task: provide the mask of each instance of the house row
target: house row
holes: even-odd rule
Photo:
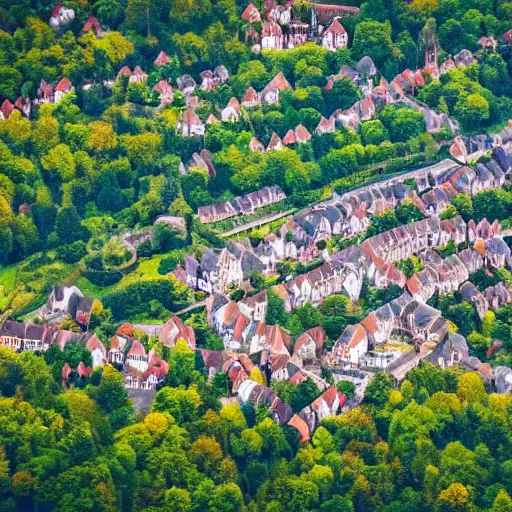
[[[332,353],[325,357],[324,363],[330,365],[339,365],[357,368],[368,351],[384,344],[390,340],[394,334],[400,337],[406,337],[412,341],[419,351],[423,345],[433,348],[444,339],[448,331],[447,323],[438,310],[412,297],[409,293],[405,293],[396,299],[372,312],[358,324],[347,326],[343,333],[333,346]]]
[[[237,197],[233,200],[220,203],[199,207],[198,212],[199,219],[202,224],[220,221],[238,215],[253,215],[257,209],[273,204],[277,203],[286,199],[286,194],[277,186],[265,187],[257,191],[246,194],[247,195]]]
[[[0,345],[18,352],[29,351],[46,351],[53,344],[57,344],[61,350],[70,342],[84,342],[91,336],[86,333],[77,333],[70,331],[61,330],[56,327],[30,323],[18,322],[11,320],[5,320],[0,330]]]
[[[42,79],[37,94],[37,98],[32,101],[28,98],[18,97],[14,103],[13,103],[6,98],[0,107],[0,119],[4,120],[8,119],[14,110],[20,111],[25,117],[30,118],[32,106],[47,103],[57,103],[63,99],[64,95],[74,91],[74,87],[68,78],[64,77],[54,86]]]
[[[334,5],[311,4],[311,22],[308,23],[292,17],[293,0],[288,2],[284,5],[279,5],[275,0],[268,0],[264,3],[263,16],[255,5],[251,3],[246,7],[241,16],[243,21],[247,24],[245,35],[246,42],[253,44],[253,50],[268,49],[281,50],[298,46],[310,40],[316,41],[320,45],[332,51],[348,45],[348,34],[338,19],[348,15],[358,15],[359,8]]]

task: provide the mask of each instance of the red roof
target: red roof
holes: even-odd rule
[[[62,8],[62,4],[59,2],[57,2],[52,12],[52,17],[58,16],[61,8]]]
[[[133,340],[133,342],[130,351],[128,352],[128,356],[131,356],[146,357],[147,355],[143,345],[137,340]]]
[[[295,144],[296,143],[296,139],[295,134],[293,130],[289,130],[284,137],[282,141],[285,145]]]
[[[105,347],[101,341],[99,339],[96,334],[93,334],[89,339],[86,344],[86,348],[90,351],[97,349],[101,350],[105,355],[106,351]]]
[[[5,119],[7,119],[15,108],[13,104],[7,99],[1,104],[0,110],[2,113]]]
[[[94,369],[90,367],[86,367],[84,363],[81,360],[80,362],[76,369],[77,374],[81,377],[85,377],[87,378],[92,374],[93,370]]]
[[[296,414],[295,413],[288,423],[288,425],[294,427],[298,431],[301,436],[300,440],[302,443],[307,442],[310,438],[310,433],[308,425],[301,417]]]
[[[95,17],[92,16],[88,18],[88,19],[84,25],[84,26],[82,30],[84,33],[89,31],[89,30],[93,29],[95,33],[97,33],[101,31],[101,26],[99,22]]]
[[[163,66],[171,62],[171,60],[169,56],[163,51],[161,51],[158,56],[154,61],[155,65],[159,66]]]
[[[307,129],[301,124],[300,124],[296,127],[295,132],[295,134],[297,142],[306,142],[310,140],[311,139],[311,135]]]
[[[127,322],[125,322],[117,329],[116,334],[118,334],[122,336],[132,336],[133,334],[133,325]]]
[[[55,91],[66,92],[72,89],[72,85],[70,81],[67,77],[63,77],[60,81],[55,88]]]
[[[339,19],[335,19],[327,29],[324,33],[342,34],[346,34],[346,30],[344,28],[338,20]]]
[[[65,380],[67,380],[72,372],[72,370],[68,363],[66,362],[63,367],[61,373],[61,377]]]
[[[250,102],[251,103],[258,100],[258,96],[256,91],[251,85],[246,91],[242,99],[242,103],[246,102]]]
[[[258,10],[254,4],[250,3],[245,9],[242,13],[241,17],[245,21],[252,23],[261,21],[261,16]]]

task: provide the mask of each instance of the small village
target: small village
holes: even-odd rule
[[[512,13],[509,2],[410,1],[353,0],[344,5],[299,0],[158,2],[135,0],[69,0],[46,2],[18,0],[0,6],[0,345],[0,482],[1,511],[164,512],[396,512],[506,512],[512,507],[510,414],[512,410]]]

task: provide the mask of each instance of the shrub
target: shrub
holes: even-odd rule
[[[113,285],[117,283],[121,280],[123,275],[120,271],[114,270],[86,270],[83,275],[94,285],[103,287]]]
[[[86,245],[84,241],[78,240],[68,245],[64,245],[58,248],[57,249],[57,256],[62,260],[67,263],[72,264],[77,262],[83,258],[87,254]]]

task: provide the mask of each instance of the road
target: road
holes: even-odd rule
[[[222,238],[230,237],[239,233],[244,232],[249,230],[280,219],[291,214],[294,210],[290,208],[288,211],[271,214],[267,215],[259,218],[255,220],[232,229],[219,235]]]

